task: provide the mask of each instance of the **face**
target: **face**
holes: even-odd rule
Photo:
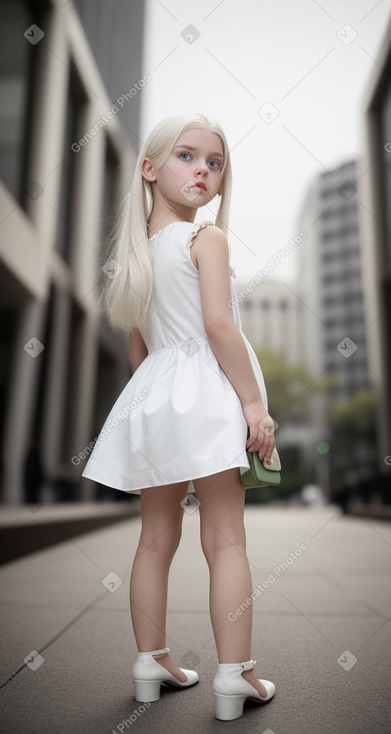
[[[222,170],[224,162],[223,143],[219,135],[208,130],[200,128],[194,128],[186,131],[178,138],[165,164],[159,169],[154,169],[152,178],[156,183],[160,194],[168,203],[195,208],[200,207],[210,202],[218,193],[222,179]]]

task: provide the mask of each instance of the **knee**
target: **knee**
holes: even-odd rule
[[[157,524],[152,527],[144,528],[143,527],[140,539],[140,545],[152,552],[166,558],[174,555],[179,545],[182,533],[182,527],[181,523],[172,523],[167,527],[163,528]]]
[[[217,553],[223,549],[234,547],[237,549],[241,549],[244,555],[246,552],[246,543],[244,526],[235,527],[237,526],[220,528],[208,524],[206,528],[201,526],[201,545],[205,558],[209,564],[214,559]]]

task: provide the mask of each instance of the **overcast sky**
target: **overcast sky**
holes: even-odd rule
[[[264,266],[272,255],[297,234],[299,213],[308,187],[316,176],[360,155],[362,144],[363,100],[368,81],[376,67],[378,53],[391,15],[391,0],[239,0],[200,0],[196,3],[177,0],[147,0],[143,71],[153,77],[142,93],[141,138],[145,137],[159,120],[173,112],[196,111],[216,117],[224,128],[231,151],[233,174],[233,190],[230,218],[231,263],[240,277],[249,277]],[[291,280],[296,276],[296,256],[292,253],[274,272],[273,277]],[[196,221],[213,218],[217,208],[211,203],[211,209],[198,209]],[[266,123],[262,116],[265,111],[277,117]],[[258,112],[267,102],[273,106]]]

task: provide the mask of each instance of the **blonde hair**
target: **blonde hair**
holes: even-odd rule
[[[194,128],[204,128],[219,135],[223,144],[224,160],[220,190],[221,198],[215,222],[227,235],[229,210],[231,191],[231,165],[228,144],[221,126],[213,119],[198,113],[183,113],[169,116],[154,127],[141,149],[136,164],[131,189],[122,202],[118,219],[109,242],[109,251],[108,260],[115,260],[109,272],[114,272],[114,278],[107,277],[101,295],[101,300],[110,325],[115,329],[129,333],[136,327],[142,326],[150,303],[153,287],[153,269],[148,238],[147,225],[153,206],[152,185],[142,177],[142,165],[145,158],[150,158],[157,168],[162,167],[167,160],[177,140],[186,130]]]

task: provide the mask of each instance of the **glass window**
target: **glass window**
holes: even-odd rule
[[[106,135],[106,144],[105,165],[103,186],[102,201],[101,239],[104,258],[106,254],[106,249],[105,244],[115,225],[118,212],[119,203],[118,176],[120,163],[116,152],[110,140],[110,136]]]
[[[61,177],[55,248],[68,264],[70,264],[73,227],[72,229],[75,200],[77,167],[81,160],[83,147],[80,152],[74,151],[71,146],[82,138],[87,131],[83,129],[84,107],[86,100],[85,94],[75,69],[71,66],[68,91],[65,129],[63,145],[63,157],[61,165]]]
[[[32,114],[37,66],[44,38],[33,43],[39,36],[39,30],[34,37],[34,28],[26,38],[24,34],[34,24],[41,28],[42,22],[42,14],[34,3],[21,0],[13,0],[12,4],[0,3],[0,92],[2,103],[0,110],[0,176],[4,184],[20,205],[24,206],[27,194],[32,195],[26,188],[28,161],[28,153],[32,139]]]

